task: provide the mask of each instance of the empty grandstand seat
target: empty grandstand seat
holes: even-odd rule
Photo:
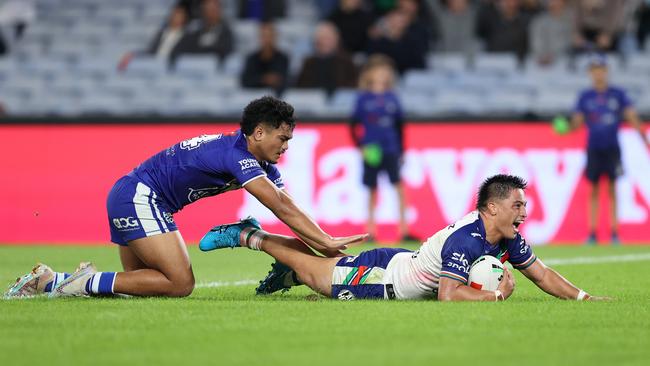
[[[251,20],[238,20],[230,23],[231,25],[235,43],[236,52],[241,53],[247,53],[252,51],[258,47],[258,22]]]
[[[219,95],[215,94],[208,95],[204,94],[205,95],[194,95],[190,98],[184,98],[175,104],[175,110],[183,114],[216,115],[225,113],[222,100]],[[168,110],[167,113],[174,113],[174,111]]]
[[[223,111],[229,113],[235,113],[240,115],[244,108],[254,99],[256,99],[266,95],[274,95],[274,90],[265,88],[261,88],[259,89],[243,89],[235,93],[233,93],[224,97],[224,106]]]
[[[84,114],[95,114],[118,115],[127,115],[131,112],[127,107],[128,99],[123,98],[109,93],[94,92],[86,95],[80,99],[80,111]]]
[[[513,73],[517,71],[519,64],[516,56],[512,53],[480,53],[474,58],[473,68],[480,73],[495,73],[500,75]]]
[[[405,93],[403,92],[398,94],[400,100],[405,114],[413,116],[422,117],[426,116],[431,114],[432,110],[432,104],[434,103],[434,99],[430,93],[425,93],[411,92]]]
[[[218,61],[215,55],[188,55],[180,55],[175,62],[173,68],[174,73],[180,76],[195,79],[200,79],[208,75],[215,74],[217,70]]]
[[[576,92],[559,89],[546,88],[538,91],[537,95],[533,98],[531,110],[541,115],[550,116],[557,114],[562,114],[567,115],[571,113],[575,105],[577,98]]]
[[[468,68],[470,61],[467,55],[462,54],[446,53],[433,53],[428,55],[427,59],[428,67],[436,72],[440,71],[441,72],[456,73],[463,72]]]
[[[283,94],[283,99],[292,105],[295,109],[297,115],[306,115],[304,114],[316,115],[321,114],[327,110],[327,94],[321,89],[290,89]]]
[[[328,106],[328,114],[332,113],[333,114],[339,117],[348,117],[352,114],[355,104],[357,97],[358,91],[355,89],[342,88],[335,91],[329,101]]]
[[[410,70],[403,76],[401,84],[406,91],[427,92],[432,92],[444,85],[446,85],[451,81],[447,74],[430,70]]]
[[[168,64],[166,61],[152,56],[143,55],[141,56],[137,56],[132,58],[124,71],[124,75],[130,77],[135,77],[152,79],[161,77],[167,73]]]
[[[233,53],[226,58],[222,64],[221,71],[227,75],[230,75],[239,77],[242,72],[245,65],[245,59],[246,55],[239,53]]]
[[[519,114],[525,113],[531,110],[533,98],[532,94],[523,93],[515,91],[501,90],[494,90],[486,95],[485,105],[485,113],[490,114],[510,114],[514,113]]]

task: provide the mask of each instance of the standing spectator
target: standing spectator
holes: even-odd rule
[[[394,61],[398,72],[401,74],[410,69],[422,69],[426,67],[426,55],[428,47],[428,37],[425,31],[418,27],[410,27],[412,20],[408,12],[397,9],[392,11],[378,21],[370,30],[370,39],[367,51],[370,54],[377,53],[386,55]]]
[[[363,8],[363,0],[340,0],[337,8],[328,16],[327,20],[334,24],[337,28],[341,37],[342,43],[341,47],[351,54],[365,50],[368,38],[367,34],[369,29],[373,22],[373,17],[370,12]]]
[[[617,50],[619,39],[624,29],[624,14],[625,0],[575,0],[575,17],[576,27],[574,36],[576,44],[577,51],[582,52],[600,51],[601,52],[613,51]]]
[[[185,29],[188,19],[186,9],[180,5],[173,8],[166,24],[161,28],[150,45],[147,53],[150,54],[155,55],[156,58],[164,60],[169,60],[170,56],[185,33]]]
[[[7,45],[6,45],[1,29],[0,31],[0,56],[1,56],[7,53],[8,51]]]
[[[440,27],[439,22],[428,2],[424,0],[398,0],[395,9],[403,11],[407,14],[410,20],[409,31],[413,32],[424,33],[426,34],[425,52],[429,50],[429,45],[434,44],[439,39],[440,33]]]
[[[178,0],[176,7],[177,6],[183,7],[186,11],[190,20],[200,20],[202,11],[201,8],[204,0]]]
[[[573,17],[566,5],[566,0],[548,0],[548,6],[547,10],[532,20],[530,31],[530,42],[533,59],[540,65],[548,65],[553,63],[557,59],[569,55],[572,46],[573,24]]]
[[[577,102],[572,119],[572,128],[577,128],[586,123],[588,131],[586,176],[592,188],[589,203],[589,231],[588,244],[596,244],[596,230],[598,214],[599,180],[604,174],[608,179],[608,188],[610,204],[611,242],[615,244],[619,243],[618,232],[618,222],[616,213],[617,205],[615,182],[618,176],[623,175],[618,137],[618,131],[624,119],[628,121],[639,133],[646,145],[650,149],[650,142],[644,133],[638,116],[624,89],[610,86],[608,80],[608,70],[604,56],[594,56],[590,63],[589,70],[593,87],[581,93]]]
[[[354,110],[350,122],[352,138],[356,146],[362,150],[363,160],[363,183],[370,191],[368,205],[367,231],[372,238],[376,238],[377,230],[374,213],[377,202],[377,183],[378,173],[386,172],[398,195],[399,201],[399,233],[402,241],[418,240],[409,234],[405,213],[406,207],[404,191],[400,176],[400,168],[404,147],[403,139],[404,117],[400,102],[393,90],[395,83],[395,72],[392,60],[383,55],[371,55],[364,66],[360,77],[359,92]]]
[[[173,60],[183,54],[212,54],[222,60],[233,50],[233,36],[229,24],[222,17],[222,12],[220,0],[203,0],[201,5],[202,13],[201,21],[196,24],[182,37],[172,55]]]
[[[440,24],[440,35],[436,49],[441,52],[458,53],[469,55],[474,53],[476,46],[475,28],[476,18],[476,9],[466,0],[447,0],[435,8]]]
[[[10,43],[20,39],[30,23],[34,22],[36,18],[36,8],[34,0],[7,0],[0,3],[0,27],[6,27],[6,29],[11,29],[13,34],[8,34],[5,36],[9,37]]]
[[[336,88],[347,87],[354,87],[357,80],[357,70],[350,55],[339,49],[339,37],[338,32],[335,26],[328,22],[322,22],[316,28],[314,38],[315,53],[304,60],[296,82],[296,87],[301,88],[324,88],[330,95]]]
[[[528,33],[529,17],[520,12],[520,5],[519,0],[497,0],[493,3],[485,3],[479,9],[477,17],[477,36],[485,42],[485,48],[487,52],[506,52],[516,54],[521,61],[527,53],[528,45]]]
[[[281,18],[284,18],[286,14],[286,0],[238,0],[238,17],[241,19],[253,19],[259,21],[270,21]]]
[[[252,53],[247,57],[245,66],[241,76],[241,80],[242,86],[250,88],[273,88],[279,95],[284,90],[287,81],[289,61],[287,55],[276,48],[276,34],[275,29],[272,23],[262,23],[259,27],[259,39],[260,49]]]
[[[640,6],[637,10],[636,14],[638,25],[636,34],[637,38],[637,42],[641,50],[645,50],[645,41],[647,37],[650,33],[650,0],[644,0]]]

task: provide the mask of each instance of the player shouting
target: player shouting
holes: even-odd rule
[[[487,179],[481,186],[478,193],[477,210],[434,234],[415,252],[397,248],[380,248],[341,258],[325,258],[306,251],[306,246],[298,239],[264,232],[259,226],[249,220],[236,224],[218,226],[205,235],[200,244],[202,250],[244,246],[254,250],[262,250],[290,268],[277,263],[258,289],[258,293],[270,293],[299,284],[305,284],[315,291],[326,296],[342,299],[367,298],[390,299],[420,299],[494,301],[506,300],[512,293],[515,286],[514,276],[504,268],[504,276],[496,291],[478,290],[467,285],[470,266],[475,260],[484,255],[490,255],[509,262],[542,290],[558,298],[580,300],[600,300],[573,285],[554,270],[544,265],[519,233],[519,228],[527,216],[524,192],[527,183],[517,176],[507,175],[496,175]]]

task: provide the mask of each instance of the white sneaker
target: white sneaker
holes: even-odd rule
[[[82,262],[77,270],[69,277],[60,283],[50,292],[49,297],[70,297],[74,296],[79,297],[89,297],[90,294],[86,291],[86,283],[97,271],[96,267],[90,262]]]
[[[5,299],[16,298],[25,298],[43,295],[46,285],[54,279],[54,271],[48,266],[39,262],[30,272],[18,278],[14,284],[5,292],[3,296]]]

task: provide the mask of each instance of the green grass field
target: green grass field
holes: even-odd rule
[[[253,296],[254,283],[265,275],[272,260],[264,254],[241,249],[200,253],[194,245],[190,250],[198,286],[190,297],[183,299],[133,298],[129,299],[35,299],[0,301],[0,366],[23,365],[283,365],[452,365],[497,364],[506,365],[647,365],[650,359],[650,246],[620,247],[535,247],[536,253],[574,283],[591,293],[615,297],[611,302],[578,302],[557,300],[543,293],[517,272],[516,291],[508,301],[501,303],[440,303],[433,301],[362,301],[342,302],[326,299],[308,300],[309,289],[297,288],[285,294],[262,297]],[[6,288],[37,261],[42,261],[58,271],[72,271],[80,260],[93,260],[101,271],[120,269],[115,247],[0,246],[0,286]],[[595,263],[576,263],[575,258],[593,258]]]

